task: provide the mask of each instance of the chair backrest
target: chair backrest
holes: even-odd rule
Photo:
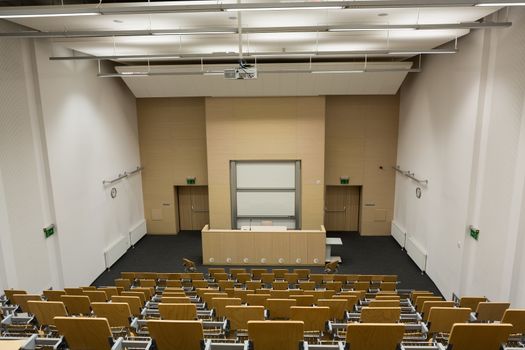
[[[13,295],[18,294],[27,294],[27,291],[24,290],[6,289],[5,288],[4,293],[6,297],[10,302],[10,303],[14,303],[13,299]]]
[[[471,310],[468,308],[442,307],[431,307],[428,318],[429,328],[429,333],[450,333],[452,326],[456,323],[461,323],[468,322],[470,316]]]
[[[358,297],[358,300],[362,300],[365,299],[366,293],[366,291],[343,291],[338,295],[354,295]]]
[[[325,288],[328,290],[336,291],[337,292],[341,291],[343,283],[342,281],[329,281],[325,283]]]
[[[140,299],[141,305],[144,305],[146,300],[146,298],[144,292],[140,291],[124,291],[120,293],[120,296],[132,296],[137,297]]]
[[[244,272],[240,273],[238,273],[235,278],[240,283],[245,283],[251,280],[252,277],[250,273]]]
[[[295,284],[298,282],[299,276],[297,273],[285,273],[284,275],[284,279],[290,284]]]
[[[476,317],[478,321],[487,321],[492,322],[501,320],[506,310],[510,307],[510,303],[494,302],[480,302],[477,307],[476,312]]]
[[[242,303],[246,303],[247,297],[245,297],[249,294],[255,294],[255,291],[253,290],[238,289],[234,289],[233,296],[236,298],[240,298]]]
[[[208,268],[208,273],[212,278],[217,273],[224,273],[226,272],[224,268]]]
[[[65,305],[69,315],[89,315],[91,311],[90,304],[90,300],[88,296],[82,295],[61,295],[61,300]]]
[[[272,271],[274,274],[276,279],[284,279],[286,274],[290,272],[289,271],[288,269],[272,269]]]
[[[120,276],[121,276],[122,279],[127,279],[131,281],[135,280],[136,272],[121,272]]]
[[[221,298],[226,298],[228,297],[227,293],[209,292],[208,293],[204,293],[201,298],[203,302],[204,302],[208,305],[208,308],[212,308],[210,307],[209,307],[211,304],[211,300],[214,298],[223,297]]]
[[[415,302],[415,305],[416,311],[421,312],[424,302],[429,301],[442,301],[443,299],[442,297],[438,296],[418,296]]]
[[[324,282],[323,281],[324,274],[320,274],[316,273],[314,274],[310,274],[309,279],[310,281],[315,283],[316,285],[320,285]]]
[[[296,306],[313,306],[314,302],[314,298],[313,295],[309,295],[305,294],[301,295],[297,295],[293,294],[294,295],[290,295],[290,299],[291,298],[296,300]]]
[[[396,275],[384,275],[382,281],[385,282],[397,282],[397,280],[398,276]]]
[[[89,291],[84,291],[84,295],[88,296],[91,302],[105,302],[108,300],[107,295],[105,291],[97,290],[95,291],[91,290],[87,290]]]
[[[397,287],[397,283],[395,282],[388,282],[384,281],[380,283],[379,289],[382,291],[395,291]]]
[[[61,301],[60,297],[63,295],[65,295],[67,293],[63,290],[45,290],[44,289],[43,294],[47,301]]]
[[[29,312],[35,316],[38,322],[41,326],[45,326],[54,325],[54,317],[64,317],[68,316],[65,306],[63,302],[51,301],[34,301],[32,300],[27,302],[28,306]]]
[[[525,334],[525,309],[507,309],[504,314],[501,320],[501,323],[507,323],[513,325],[512,332],[514,334]]]
[[[121,287],[125,290],[126,290],[130,289],[131,283],[132,282],[128,279],[120,278],[121,279],[116,279],[115,278],[114,283],[116,287]]]
[[[455,306],[453,305],[455,305],[453,301],[425,301],[423,304],[421,312],[423,320],[428,322],[428,319],[431,308],[436,307],[441,307],[450,308]]]
[[[91,306],[96,317],[106,318],[108,321],[111,327],[129,327],[132,316],[130,308],[128,303],[106,302],[93,302]]]
[[[229,272],[232,277],[232,278],[236,279],[238,274],[241,273],[246,273],[246,269],[244,268],[231,268],[230,267]]]
[[[104,291],[109,299],[114,296],[120,295],[119,294],[118,289],[115,287],[101,287],[97,290]]]
[[[247,322],[251,320],[264,320],[264,306],[225,306],[225,313],[226,317],[230,322],[230,328],[235,331],[236,330],[247,330]]]
[[[133,316],[137,317],[141,316],[142,306],[142,304],[140,298],[136,296],[114,296],[111,298],[112,302],[121,302],[126,303],[129,305],[131,312]]]
[[[14,301],[15,304],[19,305],[20,308],[22,312],[28,312],[28,301],[32,300],[35,301],[40,301],[42,300],[40,295],[36,294],[14,294],[12,297]]]
[[[303,321],[304,323],[304,331],[315,331],[322,332],[326,329],[326,325],[330,318],[330,308],[325,306],[319,307],[317,306],[311,307],[292,306],[290,309],[290,320]]]
[[[305,281],[299,280],[299,288],[303,290],[314,290],[316,286],[316,283],[313,281]]]
[[[346,340],[352,350],[395,350],[401,342],[404,334],[405,328],[403,324],[389,323],[369,323],[365,324],[353,323],[348,325],[347,329]]]
[[[234,288],[234,286],[235,282],[232,280],[221,280],[217,282],[218,286],[221,291],[224,291],[229,288]]]
[[[304,340],[304,323],[300,321],[248,321],[248,336],[253,345],[253,350],[273,350],[277,349],[282,350],[295,350],[299,349],[299,344]]]
[[[267,273],[267,269],[256,268],[252,268],[254,269],[251,269],[251,272],[253,280],[260,280],[261,278],[261,274],[263,273]]]
[[[55,317],[55,324],[58,330],[59,334],[64,336],[70,350],[95,350],[110,349],[111,347],[109,339],[112,338],[111,330],[107,319],[103,318],[81,317]]]
[[[261,273],[261,281],[264,283],[268,284],[272,283],[275,279],[275,277],[274,273],[266,272],[265,273]]]
[[[67,295],[84,295],[82,288],[64,288],[65,291]]]
[[[487,301],[486,297],[468,296],[464,297],[463,296],[460,300],[459,307],[467,307],[474,311],[476,310],[479,303]]]
[[[229,279],[229,275],[225,272],[220,272],[222,273],[215,273],[214,275],[214,279],[217,281],[222,281],[227,280]]]
[[[453,327],[449,339],[449,345],[455,350],[470,350],[474,349],[479,350],[499,350],[502,344],[508,340],[512,328],[512,324],[480,324],[456,323]]]
[[[87,291],[91,290],[92,291],[97,289],[96,286],[81,286],[83,287],[79,287],[83,290],[81,291]]]
[[[268,298],[267,301],[267,307],[269,314],[270,319],[290,319],[290,306],[296,306],[296,299],[276,299]]]
[[[368,291],[368,290],[370,287],[370,282],[368,281],[358,281],[353,283],[353,290],[360,291]]]
[[[377,294],[375,298],[375,300],[395,300],[400,301],[401,297],[399,295],[392,293],[394,294],[385,294],[385,292],[382,292],[382,294]]]
[[[401,307],[363,307],[361,310],[360,321],[363,323],[396,323],[400,321]]]
[[[371,300],[368,306],[371,307],[399,307],[400,305],[400,301],[398,300]]]
[[[226,306],[235,305],[241,305],[241,301],[242,302],[240,298],[235,298],[215,297],[217,298],[212,298],[211,303],[211,305],[215,311],[216,316],[221,318],[226,316],[225,310]]]
[[[295,269],[294,268],[293,273],[297,273],[298,275],[299,280],[308,280],[309,278],[310,273],[310,269]]]
[[[293,292],[287,289],[285,290],[269,290],[269,295],[270,293],[271,298],[278,299],[284,299],[289,298],[292,293]],[[268,293],[266,292],[265,292],[266,294]]]
[[[358,296],[356,295],[335,295],[331,298],[338,299],[342,299],[346,300],[347,304],[346,309],[351,312],[352,311],[353,311],[359,300]]]
[[[191,321],[169,320],[149,320],[147,324],[150,336],[154,340],[158,350],[201,350],[201,343],[204,339],[202,321],[193,320]]]
[[[132,292],[143,292],[145,297],[146,301],[151,299],[151,297],[155,294],[154,289],[153,287],[136,287],[129,290]]]
[[[182,303],[178,304],[174,303],[165,303],[163,302],[158,304],[158,308],[160,315],[163,320],[197,320],[197,311],[195,303]]]
[[[361,274],[357,276],[357,281],[368,281],[368,282],[372,281],[373,277],[373,275],[365,275]]]
[[[275,290],[288,290],[289,286],[288,282],[286,281],[276,281],[272,282],[272,288]]]
[[[182,282],[179,280],[166,280],[166,287],[182,287]]]
[[[175,296],[165,296],[163,295],[161,299],[161,302],[166,303],[191,303],[191,301],[189,297],[185,296],[179,296],[181,295]]]
[[[413,304],[414,304],[418,296],[423,295],[429,296],[433,296],[434,295],[432,292],[428,291],[423,291],[415,290],[410,293],[410,299],[412,303]]]
[[[347,309],[347,300],[341,299],[332,298],[330,299],[318,299],[316,305],[319,306],[326,306],[330,308],[330,318],[333,320],[344,320]]]
[[[269,294],[247,294],[246,297],[247,304],[250,305],[262,306],[266,307],[267,303],[266,302],[267,299],[271,297],[271,295]]]
[[[139,279],[139,285],[142,287],[156,287],[156,280],[154,279]]]

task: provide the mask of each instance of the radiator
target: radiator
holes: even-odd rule
[[[121,256],[125,254],[129,247],[129,239],[124,236],[114,243],[104,252],[105,264],[106,268],[110,268]]]
[[[406,232],[402,229],[393,221],[392,220],[391,227],[391,234],[401,247],[404,248],[406,243]]]
[[[146,233],[147,232],[145,219],[143,219],[129,231],[129,242],[130,246],[134,246]]]
[[[411,237],[407,234],[405,248],[407,253],[420,269],[422,271],[426,271],[427,254],[425,250],[421,248],[419,244]]]

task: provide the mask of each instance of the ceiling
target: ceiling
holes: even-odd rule
[[[19,18],[10,20],[25,27],[43,32],[126,31],[185,30],[242,31],[257,28],[258,33],[239,33],[176,35],[153,35],[97,37],[53,38],[54,42],[83,54],[98,56],[133,55],[194,55],[197,61],[202,54],[202,65],[216,69],[208,59],[209,55],[230,55],[247,57],[265,53],[312,53],[381,50],[427,50],[439,47],[469,33],[469,28],[451,28],[428,30],[360,30],[345,32],[314,31],[315,27],[328,26],[401,25],[454,24],[478,21],[499,9],[498,7],[459,6],[449,7],[440,7],[335,9],[260,11],[132,14],[27,18]],[[374,60],[385,72],[370,72],[359,74],[343,74],[279,73],[261,74],[257,82],[226,81],[220,76],[173,75],[144,77],[127,77],[123,79],[137,96],[185,96],[197,93],[207,96],[221,96],[227,91],[234,94],[265,95],[265,91],[272,91],[278,95],[295,93],[299,95],[328,94],[396,93],[413,62],[405,62],[410,55],[398,56],[383,54],[376,55],[353,55],[348,61]],[[164,72],[188,68],[193,71],[203,66],[194,66],[195,62],[180,62],[175,59],[165,64],[162,68],[148,68]],[[289,32],[271,32],[276,27],[310,27],[307,31]],[[134,64],[133,69],[144,72],[144,67],[137,67],[137,62],[127,63],[120,60],[119,65]],[[302,69],[306,63],[302,62],[291,63],[293,69]],[[214,2],[178,2],[175,4],[218,4]],[[264,59],[260,58],[257,66],[261,69],[265,69]],[[193,85],[194,93],[188,94],[188,85]],[[271,68],[285,69],[282,63]],[[117,72],[129,69],[120,67]],[[316,61],[317,55],[310,59]],[[280,1],[264,1],[275,3]]]

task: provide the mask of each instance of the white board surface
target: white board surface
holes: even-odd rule
[[[285,188],[295,188],[295,162],[238,162],[236,165],[237,189],[249,188],[270,188],[274,189]]]
[[[295,215],[295,192],[246,192],[237,192],[237,216],[291,216]]]

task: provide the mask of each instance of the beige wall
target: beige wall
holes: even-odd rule
[[[210,227],[216,229],[226,229],[231,227],[230,184],[230,173],[229,164],[230,160],[254,160],[259,159],[282,160],[301,160],[302,170],[302,213],[301,220],[303,229],[318,229],[323,222],[324,191],[325,97],[280,97],[278,98],[206,98],[206,118],[209,184],[210,218]]]
[[[391,167],[396,164],[397,136],[399,109],[399,95],[389,96],[332,96],[326,97],[326,161],[325,176],[327,185],[339,185],[339,176],[350,176],[350,185],[362,185],[361,210],[361,235],[389,235],[391,222],[393,215],[395,179],[395,172]]]
[[[186,184],[186,177],[195,176],[197,185],[204,185],[208,184],[206,157],[206,135],[204,98],[153,98],[151,99],[137,99],[139,135],[141,161],[145,168],[142,174],[145,215],[147,223],[148,233],[163,234],[176,233],[178,228],[174,190],[174,186]]]

